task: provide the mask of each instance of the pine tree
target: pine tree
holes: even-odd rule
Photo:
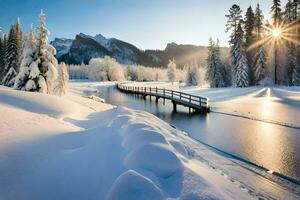
[[[232,60],[233,64],[233,76],[232,80],[233,82],[233,86],[238,87],[245,87],[249,86],[249,68],[244,45],[244,34],[242,29],[241,22],[240,22],[238,26],[237,35],[237,41],[234,47],[232,56],[233,56]]]
[[[254,76],[255,74],[255,81],[257,85],[259,82],[265,78],[266,68],[266,59],[265,50],[263,46],[261,46],[259,50],[255,56],[255,68],[254,66],[255,71]]]
[[[271,8],[272,15],[273,21],[274,26],[277,27],[279,26],[282,21],[282,16],[281,1],[279,0],[273,0],[273,4]]]
[[[2,80],[2,74],[4,70],[5,64],[5,59],[4,61],[5,57],[5,49],[4,38],[3,40],[2,36],[0,36],[0,80]]]
[[[37,33],[37,37],[36,35],[38,54],[37,65],[35,66],[31,66],[31,71],[30,76],[35,80],[36,90],[39,92],[45,93],[52,94],[53,90],[52,85],[53,81],[57,78],[57,63],[58,65],[56,58],[53,56],[57,53],[56,52],[55,48],[48,43],[48,39],[49,31],[45,28],[46,22],[46,18],[44,13],[41,9],[39,25],[36,31]]]
[[[205,79],[209,82],[211,87],[225,87],[225,80],[222,71],[222,65],[220,52],[219,41],[215,44],[213,40],[210,37],[209,42],[209,48],[208,46],[209,51],[207,61],[207,70]]]
[[[22,38],[22,34],[21,30],[20,19],[18,18],[17,22],[14,26],[16,35],[16,46],[18,53],[17,59],[18,64],[16,70],[18,73],[20,65],[21,61],[22,47],[22,42],[23,44]]]
[[[11,67],[4,77],[2,81],[2,85],[9,86],[7,87],[11,87],[13,86],[15,81],[15,77],[17,76],[17,73],[13,67]]]
[[[26,37],[22,54],[21,58],[22,57],[20,70],[15,80],[14,88],[16,89],[30,91],[36,91],[36,86],[34,82],[34,77],[30,76],[31,72],[31,68],[34,68],[37,64],[36,65],[37,57],[37,48],[36,43],[35,36],[33,32],[32,25],[31,25],[30,29]]]
[[[4,69],[4,73],[5,75],[3,79],[2,80],[2,84],[9,86],[5,83],[11,83],[11,80],[7,80],[8,78],[12,78],[13,79],[12,75],[14,74],[13,71],[15,72],[18,67],[18,51],[16,41],[16,35],[14,26],[13,25],[10,29],[10,30],[7,43],[5,60],[6,64]],[[5,81],[4,79],[5,78]]]
[[[2,46],[0,50],[0,60],[1,58],[0,63],[0,85],[2,80],[3,79],[6,74],[5,75],[6,59],[6,55],[7,43],[7,39],[6,35],[3,35],[2,38]]]
[[[234,4],[231,8],[230,7],[229,14],[225,16],[228,18],[226,26],[226,32],[232,31],[231,35],[230,36],[230,42],[229,40],[230,45],[234,45],[236,41],[237,35],[238,25],[240,21],[242,18],[242,11],[238,5]]]
[[[250,68],[250,82],[252,83],[255,81],[253,80],[254,74],[253,63],[253,59],[255,52],[255,50],[250,48],[255,42],[254,28],[255,26],[255,15],[253,11],[251,5],[247,10],[245,17],[244,23],[245,31],[245,40],[246,56],[248,61],[248,65]]]
[[[201,83],[201,77],[199,67],[196,65],[191,66],[193,67],[188,66],[187,76],[186,77],[186,81],[187,85],[196,86],[200,85]]]
[[[297,85],[297,80],[298,70],[298,66],[299,64],[297,60],[297,57],[299,46],[293,42],[289,41],[286,41],[288,50],[287,55],[288,53],[288,68],[287,75],[289,80],[289,84],[292,85]],[[284,19],[286,23],[286,24],[290,24],[295,23],[298,17],[297,11],[298,7],[296,2],[291,0],[289,0],[286,5],[285,7],[284,14]],[[290,28],[292,29],[288,29],[288,34],[293,35],[297,35],[297,28]]]
[[[256,39],[255,43],[256,42],[257,42],[262,39],[263,25],[264,18],[261,8],[260,10],[260,6],[258,3],[256,8],[255,15],[254,28]]]

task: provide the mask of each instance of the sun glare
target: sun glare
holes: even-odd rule
[[[275,38],[279,38],[281,36],[282,32],[282,30],[278,28],[276,28],[271,31],[273,37]]]

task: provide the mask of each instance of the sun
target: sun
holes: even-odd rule
[[[272,29],[271,32],[272,37],[277,38],[281,37],[282,33],[282,30],[279,28],[274,28],[276,29]]]

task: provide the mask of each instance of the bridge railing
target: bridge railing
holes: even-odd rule
[[[203,108],[208,108],[208,99],[206,98],[178,91],[163,88],[153,87],[149,87],[129,86],[128,85],[121,83],[120,82],[117,86],[120,90],[132,93],[136,93],[140,94],[147,95],[155,96],[160,98],[164,98],[177,101],[188,106],[191,106]]]

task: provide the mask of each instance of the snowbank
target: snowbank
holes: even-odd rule
[[[206,148],[190,139],[182,132],[172,127],[149,113],[119,107],[115,107],[78,95],[80,89],[73,88],[70,93],[64,98],[47,95],[15,91],[5,88],[0,88],[0,115],[9,117],[0,119],[1,130],[0,135],[0,199],[41,199],[45,200],[62,199],[107,199],[111,200],[158,199],[253,199],[258,197],[256,191],[247,187],[218,171],[205,161],[201,163],[206,156],[212,158],[216,155]],[[228,166],[232,166],[231,162],[226,160]],[[224,164],[226,161],[217,159]],[[205,152],[203,157],[200,152]],[[266,183],[262,179],[260,183]]]

